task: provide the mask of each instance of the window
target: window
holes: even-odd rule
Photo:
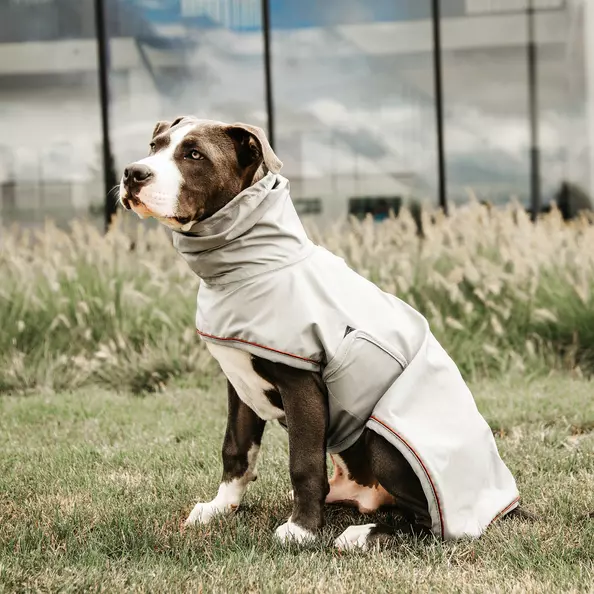
[[[290,178],[293,191],[301,197],[319,197],[324,203],[324,214],[330,221],[348,216],[348,198],[354,195],[407,195],[434,201],[436,194],[436,152],[430,7],[429,0],[397,2],[390,0],[300,0],[300,2],[271,2],[273,88],[275,105],[276,148],[285,164],[284,174]]]
[[[97,88],[97,64],[93,5],[92,0],[11,0],[0,5],[0,102],[2,106],[0,121],[2,132],[0,139],[0,222],[19,221],[28,224],[42,221],[47,216],[64,222],[77,215],[90,215],[95,207],[103,208],[103,189],[101,171],[99,104]]]
[[[113,102],[112,106],[113,146],[118,173],[128,163],[147,153],[151,133],[157,121],[188,115],[229,122],[243,121],[266,128],[267,124],[264,103],[263,46],[260,18],[259,0],[192,0],[155,2],[128,0],[120,1],[116,21],[123,30],[131,17],[136,23],[133,30],[123,31],[117,39],[112,40],[112,72]]]

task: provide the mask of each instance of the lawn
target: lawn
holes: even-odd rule
[[[327,526],[317,546],[283,548],[272,540],[272,532],[290,513],[286,436],[278,426],[269,426],[264,440],[259,480],[253,484],[237,514],[202,528],[180,531],[180,523],[196,501],[209,499],[216,493],[221,467],[219,454],[225,423],[226,397],[222,380],[194,389],[172,385],[164,391],[142,397],[99,388],[0,397],[0,592],[48,591],[245,592],[548,592],[592,591],[594,584],[594,519],[587,515],[594,511],[594,384],[566,374],[539,379],[482,380],[473,384],[478,404],[492,426],[502,454],[518,480],[525,507],[537,515],[536,521],[503,520],[492,526],[480,540],[449,543],[403,537],[384,550],[365,553],[337,553],[329,544],[346,526],[370,520],[346,509],[328,508]]]

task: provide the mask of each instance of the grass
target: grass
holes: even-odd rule
[[[479,406],[494,430],[502,455],[516,476],[526,507],[537,515],[536,522],[500,521],[479,540],[448,543],[401,538],[386,549],[367,554],[340,554],[329,545],[350,524],[370,521],[349,510],[330,507],[321,541],[313,547],[284,549],[272,540],[272,532],[290,513],[286,436],[277,426],[267,429],[259,480],[252,486],[239,513],[205,528],[180,531],[180,524],[197,500],[208,500],[215,494],[221,470],[220,453],[226,406],[223,383],[193,329],[197,280],[168,242],[162,230],[119,224],[105,237],[88,223],[74,221],[65,233],[49,223],[40,230],[0,230],[0,593],[30,591],[363,592],[594,592],[594,384],[586,379],[594,370],[594,225],[583,218],[567,225],[555,211],[532,224],[520,207],[494,210],[475,204],[444,216],[423,212],[423,237],[409,212],[378,225],[366,220],[311,234],[315,240],[346,259],[354,269],[423,312],[440,341],[472,382]]]
[[[239,513],[205,528],[180,531],[180,523],[196,501],[210,499],[216,491],[221,469],[219,454],[224,429],[226,402],[223,382],[218,378],[210,387],[172,386],[159,393],[141,397],[96,387],[47,395],[5,396],[0,399],[0,592],[316,592],[592,592],[594,580],[594,519],[586,517],[594,508],[594,383],[555,373],[546,379],[484,380],[472,384],[479,407],[493,427],[502,455],[517,478],[525,507],[537,515],[537,521],[504,520],[493,525],[481,539],[447,544],[404,537],[381,551],[339,554],[328,545],[348,525],[369,520],[349,510],[329,507],[322,541],[314,547],[284,549],[273,541],[272,532],[290,513],[286,436],[276,425],[266,429],[259,478],[252,486]]]
[[[313,238],[347,260],[351,266],[386,290],[397,295],[427,315],[434,333],[468,377],[476,379],[510,373],[547,374],[551,368],[577,370],[589,375],[594,369],[594,226],[586,218],[566,224],[555,211],[533,225],[520,207],[494,211],[476,204],[453,212],[448,218],[423,212],[424,237],[420,239],[410,211],[381,224],[355,221],[320,233],[313,230]],[[106,237],[90,224],[75,221],[65,233],[49,223],[40,230],[0,229],[0,320],[0,393],[56,391],[97,384],[138,393],[161,390],[169,381],[184,378],[194,384],[206,381],[213,371],[209,358],[195,337],[194,322],[197,279],[173,249],[162,230],[136,226],[125,230],[121,220]]]

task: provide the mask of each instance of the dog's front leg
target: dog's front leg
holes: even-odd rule
[[[259,418],[246,404],[241,401],[232,385],[228,381],[228,416],[227,427],[222,448],[223,472],[222,480],[216,497],[210,502],[196,504],[186,521],[184,525],[207,524],[216,515],[230,513],[237,509],[250,482],[256,479],[255,467],[265,425],[265,421]]]
[[[319,374],[282,366],[283,372],[274,376],[275,384],[280,392],[286,417],[289,441],[289,452],[290,474],[293,490],[293,511],[287,522],[276,529],[275,536],[284,543],[312,541],[316,536],[316,532],[324,525],[324,502],[329,489],[326,468],[326,438],[328,419],[328,411],[327,396]]]

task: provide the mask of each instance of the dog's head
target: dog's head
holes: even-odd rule
[[[160,122],[154,127],[149,156],[126,166],[120,185],[120,201],[125,208],[134,210],[141,217],[154,217],[174,229],[186,230],[195,222],[208,218],[231,200],[239,193],[263,177],[268,170],[278,174],[283,164],[274,153],[263,131],[259,128],[240,123],[231,125],[216,121],[202,120],[188,116],[178,118],[172,122]]]

